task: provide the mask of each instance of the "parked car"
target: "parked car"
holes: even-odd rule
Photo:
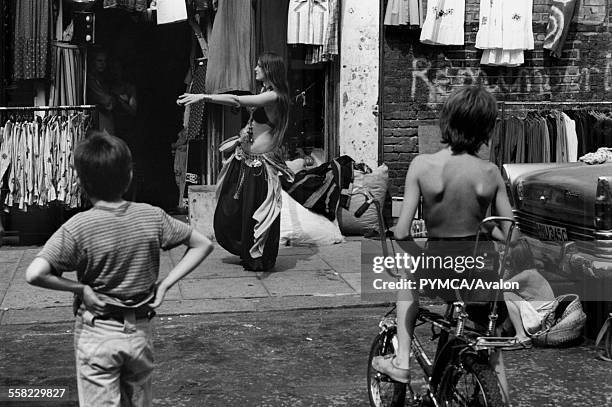
[[[589,165],[580,163],[507,164],[502,167],[509,195],[520,230],[529,242],[537,262],[543,269],[558,295],[567,292],[578,293],[584,301],[583,306],[588,317],[586,333],[590,337],[594,337],[612,309],[612,163]]]

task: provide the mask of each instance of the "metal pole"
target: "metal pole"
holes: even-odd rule
[[[88,48],[86,45],[84,48],[84,74],[83,79],[84,77],[83,84],[83,103],[87,103],[87,83],[88,63]]]
[[[97,108],[97,105],[63,105],[59,106],[33,106],[11,107],[0,107],[0,111],[35,111],[66,110],[93,110]]]

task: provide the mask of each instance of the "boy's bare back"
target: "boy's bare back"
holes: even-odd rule
[[[477,231],[479,223],[484,219],[491,204],[495,200],[500,188],[504,185],[497,166],[468,153],[453,154],[449,147],[434,154],[427,154],[421,155],[414,159],[410,166],[415,166],[415,174],[423,200],[423,210],[429,236],[442,237],[458,237],[474,235]]]

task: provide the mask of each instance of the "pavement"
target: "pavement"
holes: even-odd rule
[[[360,259],[362,238],[347,238],[346,242],[326,247],[281,247],[275,268],[268,272],[246,272],[239,263],[239,259],[217,246],[211,255],[190,274],[169,291],[163,304],[158,310],[158,316],[170,315],[330,308],[378,305],[371,301],[363,301],[360,295]],[[5,246],[0,248],[0,325],[65,322],[72,320],[72,294],[30,286],[25,280],[25,271],[41,247],[15,247]],[[180,247],[161,254],[160,276],[165,276],[183,255],[185,248]],[[66,277],[76,279],[75,273],[66,273]]]

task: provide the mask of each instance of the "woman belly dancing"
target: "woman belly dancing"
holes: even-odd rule
[[[250,119],[237,140],[222,144],[223,151],[234,151],[223,167],[219,176],[217,188],[217,204],[214,216],[214,225],[215,237],[219,244],[229,252],[240,257],[242,266],[247,270],[256,271],[270,270],[274,267],[278,251],[280,232],[281,189],[280,176],[285,176],[292,182],[293,174],[285,164],[280,149],[288,121],[289,98],[284,64],[280,56],[270,53],[265,53],[259,58],[255,71],[256,79],[264,84],[262,90],[258,95],[240,96],[228,94],[205,95],[201,94],[185,94],[180,96],[177,102],[182,105],[186,105],[202,101],[233,106],[245,106],[250,108]]]

